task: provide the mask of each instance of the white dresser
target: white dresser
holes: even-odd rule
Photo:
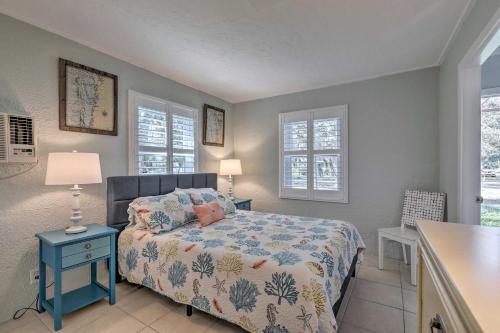
[[[436,332],[457,333],[468,332],[475,333],[484,332],[493,333],[500,332],[500,228],[473,226],[461,224],[424,221],[419,221],[416,225],[421,237],[418,248],[418,271],[417,275],[418,297],[418,303],[417,332]]]

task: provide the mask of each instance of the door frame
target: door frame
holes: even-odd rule
[[[480,116],[481,80],[481,67],[484,63],[500,44],[500,8],[495,14],[474,42],[458,65],[458,145],[459,149],[458,164],[459,168],[458,177],[458,222],[463,223],[480,225],[480,204],[476,203],[475,198],[481,195],[480,174],[481,129]]]

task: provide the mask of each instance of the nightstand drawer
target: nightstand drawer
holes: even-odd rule
[[[62,267],[63,269],[68,267],[96,259],[105,256],[110,255],[110,246],[105,246],[107,247],[102,247],[68,256],[62,258]],[[106,238],[109,240],[109,237]]]
[[[237,204],[237,209],[244,210],[250,210],[250,202],[245,202]]]
[[[110,237],[101,237],[103,238],[98,238],[74,244],[69,245],[62,247],[62,257],[72,256],[73,255],[95,249],[105,247],[109,248],[110,244]]]

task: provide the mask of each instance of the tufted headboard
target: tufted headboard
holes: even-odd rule
[[[169,193],[174,191],[176,187],[181,188],[210,188],[217,189],[217,173],[199,173],[197,174],[161,175],[133,176],[116,176],[107,178],[107,225],[121,231],[128,223],[128,217],[127,210],[130,202],[139,197],[159,195]]]

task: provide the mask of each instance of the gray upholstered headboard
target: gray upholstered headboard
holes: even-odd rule
[[[121,231],[128,223],[128,217],[127,210],[130,202],[136,198],[140,197],[166,194],[174,191],[175,187],[182,188],[212,188],[217,189],[217,174],[213,173],[199,173],[197,174],[163,175],[133,176],[117,176],[107,178],[107,225]]]

